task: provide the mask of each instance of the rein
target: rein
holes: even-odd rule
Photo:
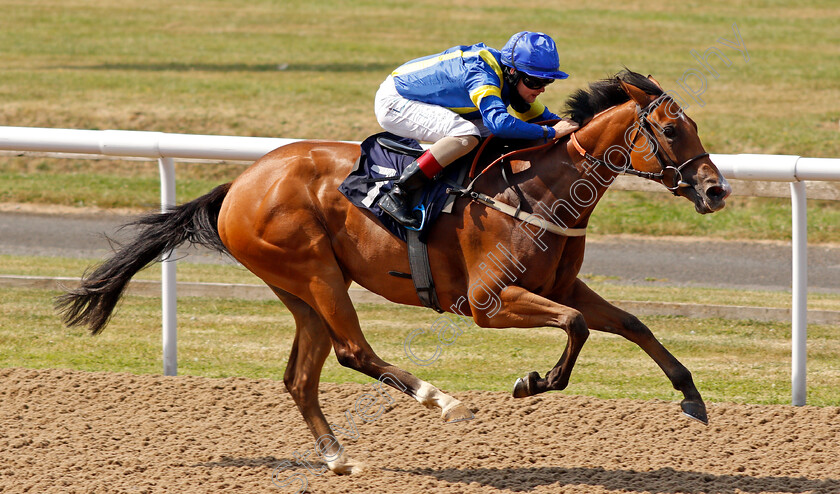
[[[522,212],[522,204],[516,207],[495,200],[485,194],[472,190],[477,179],[492,167],[510,157],[523,153],[538,150],[556,145],[560,140],[553,139],[543,144],[526,148],[514,150],[504,154],[493,161],[475,176],[475,170],[479,159],[486,146],[494,136],[490,136],[483,142],[476,155],[471,166],[469,176],[471,180],[467,187],[463,188],[454,184],[448,189],[448,193],[462,196],[521,221],[538,227],[555,235],[570,237],[581,237],[586,235],[586,228],[564,228],[550,221],[545,220],[538,216]]]
[[[657,142],[655,156],[660,167],[660,172],[646,172],[637,170],[631,167],[623,167],[622,173],[629,174],[660,183],[673,194],[677,196],[677,189],[691,186],[683,180],[682,171],[686,166],[699,159],[710,156],[706,151],[684,161],[681,165],[676,165],[676,160],[666,154],[667,163],[660,154],[660,149],[666,149],[659,139],[660,131],[654,131],[653,126],[648,118],[655,109],[665,101],[672,101],[671,97],[665,92],[642,109],[637,108],[638,126],[630,147],[634,146],[640,134],[644,134],[648,142]],[[595,157],[588,153],[580,144],[576,137],[576,132],[570,133],[570,140],[574,147],[582,157],[598,165],[604,165],[615,171],[614,166],[601,159]],[[674,185],[670,187],[664,183],[665,173],[669,170],[674,170]]]
[[[476,177],[475,172],[477,164],[482,153],[487,145],[495,136],[491,135],[484,141],[477,152],[470,169],[469,177],[472,179],[476,178],[487,171],[493,166],[507,158],[522,153],[537,150],[555,145],[558,141],[557,139],[553,139],[543,144],[526,148],[515,150],[504,154],[489,164]]]

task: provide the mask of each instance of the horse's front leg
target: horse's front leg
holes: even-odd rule
[[[638,345],[659,365],[671,382],[675,389],[682,392],[684,396],[681,406],[683,413],[687,416],[708,425],[708,420],[705,405],[693,381],[690,371],[673,356],[656,338],[648,327],[633,315],[609,303],[597,294],[581,281],[577,279],[569,304],[579,310],[585,316],[589,328],[620,335]]]
[[[559,360],[543,379],[538,372],[532,372],[525,377],[517,380],[514,387],[514,397],[524,397],[552,390],[561,390],[567,387],[576,360],[589,334],[584,316],[576,309],[565,306],[516,286],[508,286],[498,295],[501,302],[499,311],[492,314],[474,310],[475,322],[482,327],[513,327],[528,328],[549,326],[563,329],[568,336],[565,348]]]

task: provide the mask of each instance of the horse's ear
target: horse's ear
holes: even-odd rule
[[[641,89],[633,85],[629,84],[622,80],[618,82],[620,82],[622,88],[637,104],[643,108],[647,106],[651,102],[651,97]]]
[[[631,84],[629,84],[623,81],[618,81],[621,83],[621,87],[628,96],[640,106],[643,108],[647,106],[650,101],[650,95],[645,92],[639,88]]]
[[[658,88],[664,91],[664,90],[659,82],[649,74],[647,77],[650,81],[654,83]]]

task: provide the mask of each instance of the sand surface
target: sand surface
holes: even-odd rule
[[[389,388],[390,399],[367,384],[323,384],[320,396],[327,418],[357,437],[342,441],[353,458],[363,460],[369,468],[360,475],[342,476],[321,472],[313,440],[281,382],[238,378],[216,379],[51,370],[0,369],[0,492],[7,493],[277,493],[298,491],[305,481],[313,493],[840,493],[840,408],[710,404],[708,427],[681,417],[677,404],[658,401],[606,400],[555,393],[519,400],[497,392],[467,392],[454,394],[476,412],[476,420],[444,425],[438,413]],[[356,402],[366,404],[367,422],[356,412]]]

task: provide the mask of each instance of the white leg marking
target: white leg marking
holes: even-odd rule
[[[459,401],[441,391],[432,385],[422,380],[422,384],[415,394],[415,399],[428,408],[438,408],[445,411],[460,403]]]

